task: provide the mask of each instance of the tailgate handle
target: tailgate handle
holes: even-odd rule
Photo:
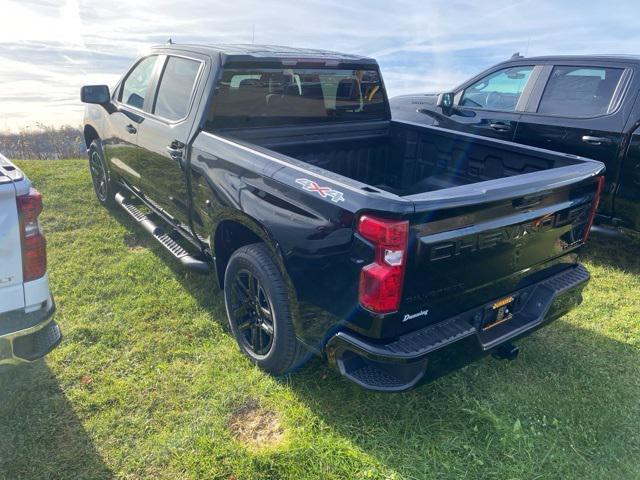
[[[523,209],[532,207],[542,202],[544,195],[534,195],[530,196],[527,196],[512,200],[513,207],[517,209]]]

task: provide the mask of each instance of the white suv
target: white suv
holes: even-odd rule
[[[19,169],[0,154],[0,365],[34,360],[43,356],[56,347],[62,338],[58,325],[52,319],[55,308],[49,287],[46,265],[46,242],[39,225],[38,217],[42,210],[42,197],[38,191],[33,188],[30,181]]]

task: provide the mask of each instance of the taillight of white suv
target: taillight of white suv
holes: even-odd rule
[[[22,253],[23,273],[23,281],[27,282],[35,280],[44,276],[47,268],[46,249],[46,241],[41,229],[38,219],[43,207],[42,196],[36,189],[31,188],[28,194],[16,197],[17,204],[20,221],[20,229]]]

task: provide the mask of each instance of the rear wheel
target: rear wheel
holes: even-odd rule
[[[239,248],[229,260],[225,274],[225,284],[224,289],[226,309],[231,329],[242,351],[256,364],[270,373],[280,375],[288,373],[300,365],[306,357],[306,352],[295,336],[289,299],[285,282],[279,270],[273,261],[271,253],[264,244],[258,243]]]
[[[115,192],[112,185],[108,169],[107,169],[102,149],[98,140],[94,140],[91,144],[89,150],[89,163],[94,191],[99,202],[109,208],[115,207],[115,202],[114,198]]]

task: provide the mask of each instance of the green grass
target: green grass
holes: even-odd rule
[[[45,198],[44,226],[48,240],[51,284],[58,306],[57,318],[65,336],[63,343],[43,361],[0,371],[0,479],[188,478],[253,479],[353,478],[432,479],[640,479],[640,240],[593,238],[583,257],[593,276],[582,307],[523,341],[519,360],[510,363],[486,358],[440,380],[403,394],[368,393],[342,379],[317,359],[288,380],[277,380],[261,372],[241,355],[228,331],[221,294],[212,279],[187,273],[124,215],[102,209],[93,197],[86,161],[20,162]],[[253,401],[280,422],[281,442],[259,448],[235,439],[229,427],[232,414]]]

